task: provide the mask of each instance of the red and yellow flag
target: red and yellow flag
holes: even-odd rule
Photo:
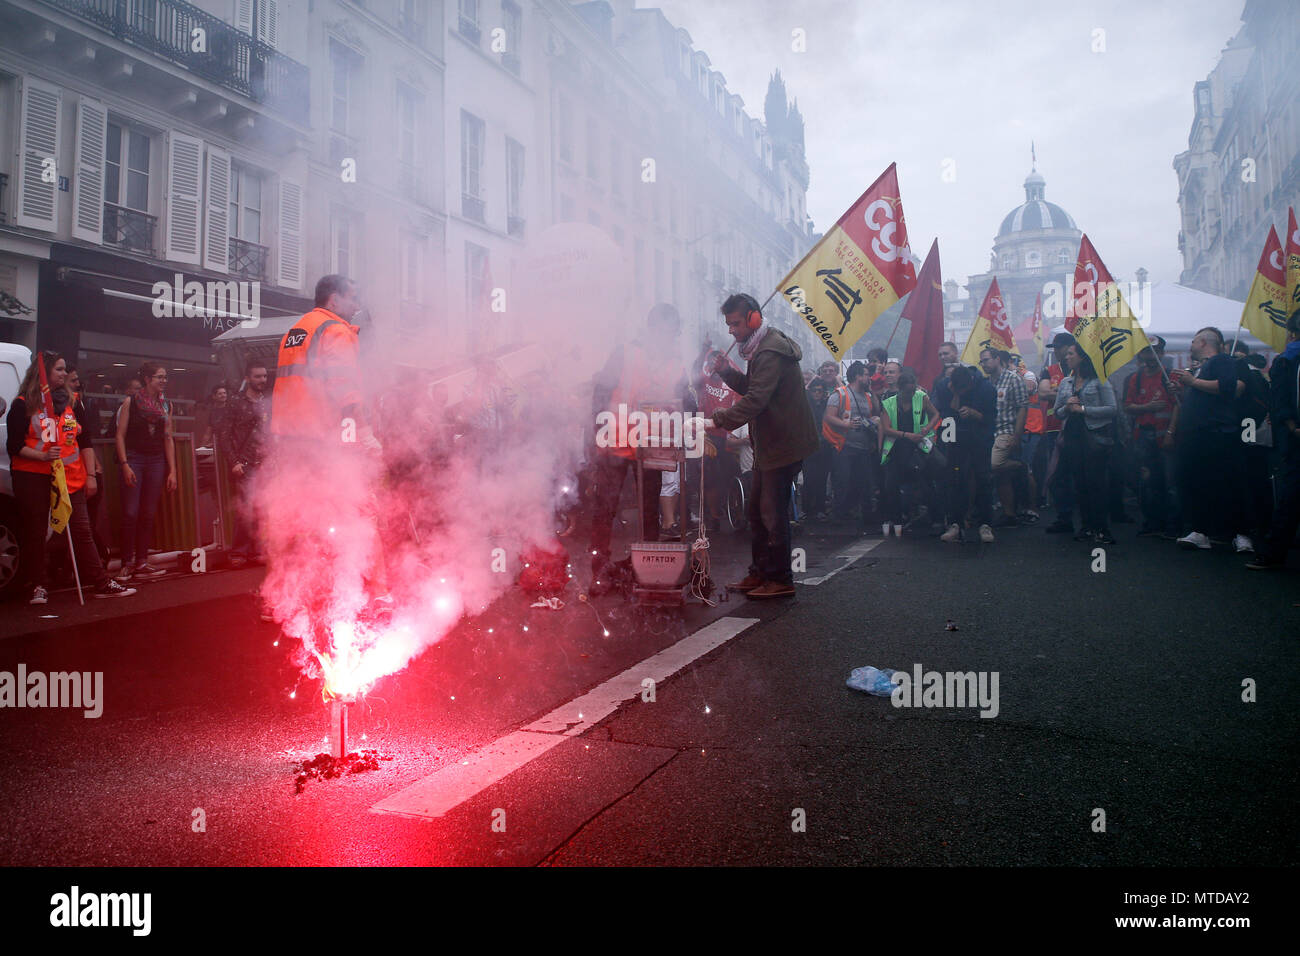
[[[1300,225],[1298,225],[1295,211],[1292,206],[1288,211],[1288,228],[1285,252],[1286,274],[1286,283],[1289,294],[1289,311],[1293,312],[1300,307]]]
[[[1012,352],[1017,350],[1008,315],[995,277],[987,292],[961,357],[961,363],[969,365],[978,365],[980,352],[987,347]]]
[[[883,312],[914,288],[917,281],[909,247],[895,164],[891,164],[780,283],[779,290],[795,311],[836,358],[842,357]]]
[[[1075,272],[1075,288],[1065,325],[1091,360],[1099,377],[1104,380],[1135,357],[1149,342],[1141,326],[1125,301],[1117,284],[1086,235],[1082,236]]]
[[[49,527],[56,534],[62,533],[66,528],[72,512],[70,496],[67,486],[63,460],[56,459],[51,464],[51,491]],[[44,352],[38,351],[36,357],[40,388],[47,422],[53,422],[58,425],[64,409],[54,410],[51,391],[49,387],[44,361]],[[55,432],[60,438],[62,432]]]
[[[1244,308],[1240,324],[1275,351],[1281,352],[1286,346],[1289,293],[1287,287],[1287,276],[1283,261],[1283,250],[1275,228],[1271,226],[1250,292]]]

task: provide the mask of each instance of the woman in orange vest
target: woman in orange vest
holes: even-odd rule
[[[90,435],[74,413],[73,398],[66,387],[67,369],[65,361],[54,352],[37,352],[7,416],[7,443],[15,498],[19,504],[22,521],[19,570],[33,590],[29,603],[42,606],[48,602],[45,575],[45,540],[50,518],[53,462],[61,459],[71,508],[68,525],[81,574],[93,585],[96,598],[123,597],[136,593],[112,580],[101,562],[94,545],[86,503],[87,496],[99,493],[95,478],[95,458]]]

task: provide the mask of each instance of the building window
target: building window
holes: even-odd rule
[[[485,125],[482,119],[462,110],[461,115],[461,154],[462,214],[467,218],[480,222],[485,222],[485,212],[482,191],[482,171],[485,137]]]
[[[557,97],[557,139],[559,158],[564,162],[572,164],[574,160],[574,142],[573,121],[570,100],[562,94]]]
[[[1058,253],[1058,264],[1063,265],[1069,265],[1070,261],[1070,250],[1067,248],[1061,248]]]
[[[424,15],[427,4],[422,0],[399,0],[398,13],[398,24],[399,32],[411,42],[418,46],[423,46],[425,41],[425,26]]]
[[[521,8],[510,0],[504,0],[502,7],[503,24],[506,36],[506,45],[502,55],[502,62],[504,66],[517,76],[521,73],[522,33],[523,20]]]
[[[522,192],[524,184],[525,166],[525,151],[523,145],[507,136],[506,141],[506,178],[507,231],[513,236],[522,236],[525,222],[523,210]]]
[[[261,240],[260,228],[262,197],[262,181],[260,176],[253,171],[237,164],[232,164],[231,170],[229,204],[229,234],[231,238],[257,243]]]
[[[412,198],[420,199],[421,177],[419,173],[421,160],[420,123],[419,118],[423,111],[423,96],[407,85],[399,82],[397,86],[397,153],[399,180],[399,187]]]
[[[331,40],[330,53],[332,84],[330,127],[334,131],[345,135],[349,133],[351,113],[350,106],[358,68],[358,58],[354,53],[338,42]]]
[[[108,125],[105,155],[105,202],[143,212],[148,211],[149,186],[150,138],[145,134],[122,124],[110,121]]]
[[[457,32],[476,46],[479,44],[481,33],[479,25],[479,5],[478,0],[458,0],[458,23]]]
[[[1002,258],[1002,269],[1005,271],[1013,268],[1014,258],[1012,255],[1004,254]]]
[[[347,275],[354,275],[357,264],[353,253],[354,231],[354,225],[349,215],[345,213],[337,213],[334,219],[333,228],[332,257],[332,273]]]
[[[613,197],[623,197],[624,191],[622,161],[622,148],[617,138],[611,140],[610,159],[610,189]]]
[[[465,248],[466,315],[476,319],[487,312],[490,293],[489,285],[490,281],[489,256],[488,250],[473,243],[467,242]],[[482,340],[483,336],[471,335],[471,341]]]
[[[1039,251],[1030,251],[1026,253],[1025,264],[1027,268],[1037,268],[1041,266],[1041,255]]]
[[[599,157],[600,141],[597,123],[593,116],[588,116],[586,123],[587,146],[586,169],[588,178],[594,181],[598,180],[600,156]]]

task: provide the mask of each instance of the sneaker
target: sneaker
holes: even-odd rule
[[[1280,562],[1275,561],[1261,556],[1258,556],[1245,565],[1246,568],[1252,570],[1280,570],[1285,566]]]
[[[115,577],[115,580],[124,583],[128,583],[132,579],[133,573],[132,567],[128,564],[123,564],[121,568]]]
[[[761,598],[789,597],[796,595],[796,590],[793,584],[789,584],[769,581],[754,589],[749,591],[747,595],[750,598]]]
[[[44,587],[38,586],[33,589],[32,597],[29,602],[30,605],[44,605],[48,603],[48,594]]]
[[[767,582],[760,576],[753,574],[748,574],[742,581],[728,585],[729,590],[746,592],[750,592],[764,586]]]
[[[1074,528],[1071,522],[1061,520],[1057,520],[1044,529],[1046,533],[1051,534],[1070,533],[1074,533]]]
[[[940,535],[940,540],[949,543],[960,542],[962,537],[961,527],[957,524],[952,522],[944,533]]]
[[[137,593],[136,589],[123,586],[116,580],[110,578],[102,585],[96,588],[94,592],[94,597],[98,599],[128,597]]]
[[[1254,548],[1253,543],[1249,537],[1239,534],[1233,539],[1233,544],[1237,553],[1254,553]]]
[[[1040,520],[1041,516],[1038,512],[1032,509],[1028,509],[1016,515],[1018,520],[1021,524],[1035,524]]]
[[[675,524],[661,531],[661,539],[665,541],[677,541],[681,540],[681,531],[679,525]]]
[[[986,524],[980,525],[978,530],[980,541],[986,544],[995,542],[994,535],[990,526]]]
[[[146,563],[136,565],[133,571],[134,578],[156,578],[165,575],[166,571],[152,566]]]
[[[1178,546],[1189,549],[1211,550],[1211,545],[1210,541],[1206,535],[1195,531],[1193,531],[1185,536],[1177,539]]]

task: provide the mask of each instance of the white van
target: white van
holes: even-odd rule
[[[10,597],[17,583],[20,559],[19,514],[13,491],[8,453],[0,455],[0,600]],[[31,363],[32,355],[27,347],[11,343],[0,343],[0,442],[7,441],[7,418],[12,401],[16,397],[22,379]]]

